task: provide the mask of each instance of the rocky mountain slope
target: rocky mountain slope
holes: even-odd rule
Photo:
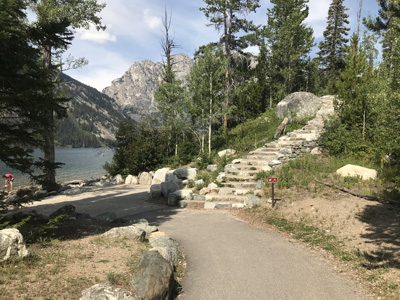
[[[155,63],[149,60],[145,60],[141,62],[136,62],[127,70],[123,76],[112,81],[111,85],[103,90],[103,93],[114,99],[127,116],[136,120],[138,120],[141,114],[149,114],[155,111],[154,92],[157,88],[158,84],[162,79],[163,73],[163,63],[159,62]],[[185,54],[176,54],[173,59],[174,63],[173,68],[176,74],[178,80],[185,80],[190,71],[193,61],[190,57]]]
[[[73,99],[67,103],[68,109],[68,117],[59,121],[56,136],[56,141],[58,146],[87,147],[112,146],[115,141],[115,133],[120,122],[126,120],[126,118],[114,100],[93,88],[82,83],[62,73],[62,78],[64,81],[63,87],[66,88],[68,97]]]

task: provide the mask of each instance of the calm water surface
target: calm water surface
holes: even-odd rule
[[[113,150],[105,148],[55,148],[56,161],[66,164],[59,169],[57,169],[56,178],[57,182],[61,183],[66,181],[75,180],[83,180],[101,177],[107,173],[103,167],[107,161],[111,163],[113,155]],[[30,184],[28,176],[20,173],[19,171],[13,170],[4,165],[4,163],[0,163],[0,174],[10,173],[15,176],[14,186],[24,186]],[[34,156],[38,158],[41,154],[40,151],[35,151]]]

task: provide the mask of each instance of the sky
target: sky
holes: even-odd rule
[[[89,64],[77,70],[70,70],[65,72],[70,76],[101,91],[106,87],[111,85],[113,80],[121,77],[135,61],[141,61],[149,59],[155,62],[162,61],[162,50],[160,42],[163,37],[162,19],[166,8],[171,20],[170,32],[173,36],[175,43],[179,46],[174,53],[184,53],[192,57],[198,47],[219,40],[220,33],[212,26],[206,26],[209,22],[199,8],[206,6],[202,0],[98,0],[98,3],[107,3],[100,15],[103,24],[108,28],[104,31],[96,31],[93,27],[89,30],[77,29],[71,46],[65,54],[78,58],[84,57],[88,60]],[[322,39],[329,7],[332,0],[309,0],[309,15],[305,22],[313,28],[316,46]],[[269,0],[260,0],[261,7],[256,12],[246,16],[256,24],[267,25],[267,9],[273,7]],[[349,9],[347,13],[349,17],[351,32],[357,29],[358,0],[345,0],[344,5]],[[377,16],[379,7],[376,0],[363,0],[362,16]],[[313,50],[314,55],[318,50],[317,46]]]

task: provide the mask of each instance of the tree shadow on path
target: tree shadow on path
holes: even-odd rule
[[[126,226],[136,220],[143,218],[147,219],[151,225],[159,225],[170,220],[173,215],[179,213],[180,208],[167,206],[164,198],[149,201],[149,192],[143,187],[133,187],[121,186],[108,188],[88,190],[78,195],[64,196],[57,196],[34,203],[34,205],[23,208],[11,213],[24,215],[31,214],[34,210],[40,215],[49,216],[57,210],[66,205],[74,205],[76,213],[64,220],[58,226],[57,235],[53,238],[70,239],[78,239],[88,236],[100,234],[114,227]],[[117,218],[115,221],[109,222],[96,218],[96,216],[111,213],[115,214]],[[48,218],[44,219],[39,215],[29,226],[43,226],[48,222]]]

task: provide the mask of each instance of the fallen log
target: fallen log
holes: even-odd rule
[[[329,187],[334,188],[335,188],[341,191],[352,195],[369,201],[373,201],[387,204],[387,203],[395,205],[400,205],[400,202],[392,200],[379,197],[373,196],[364,195],[356,193],[348,189],[334,185],[314,179],[316,182]]]
[[[285,118],[282,122],[278,127],[274,135],[274,138],[277,138],[282,135],[285,131],[287,125],[289,121],[288,118]]]

